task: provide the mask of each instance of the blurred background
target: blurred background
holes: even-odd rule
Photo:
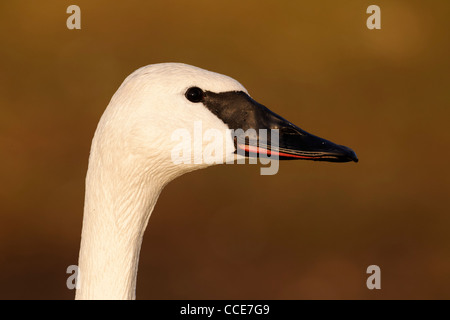
[[[258,165],[219,166],[187,174],[166,186],[152,215],[144,239],[139,268],[137,292],[138,299],[450,299],[450,251],[449,158],[450,53],[448,1],[263,1],[259,0],[195,1],[19,1],[0,1],[0,299],[73,299],[75,293],[66,288],[66,267],[77,264],[84,199],[84,183],[91,140],[100,117],[116,89],[127,75],[143,65],[161,62],[183,62],[228,75],[240,81],[256,100],[308,131],[354,149],[361,162],[343,164],[303,161],[282,162],[275,176],[260,176]],[[81,30],[66,29],[67,8],[71,3],[81,7]],[[373,3],[381,7],[381,30],[368,30],[366,8]],[[374,264],[381,267],[381,290],[366,289],[367,267]]]

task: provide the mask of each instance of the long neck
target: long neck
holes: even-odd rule
[[[139,174],[142,168],[126,169],[118,167],[104,159],[94,152],[91,154],[88,172],[86,180],[86,193],[82,235],[79,260],[78,279],[79,288],[76,293],[76,299],[135,299],[136,282],[140,249],[147,224],[151,213],[155,205],[163,186],[156,178],[154,181]],[[133,165],[125,164],[123,168],[133,168]]]

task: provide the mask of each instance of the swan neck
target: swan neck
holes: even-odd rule
[[[149,175],[137,174],[146,171],[136,167],[134,172],[126,171],[133,167],[126,163],[123,170],[115,165],[109,165],[97,158],[95,154],[91,154],[90,162],[86,182],[86,189],[85,204],[79,261],[77,292],[76,299],[136,299],[136,282],[140,251],[144,233],[149,219],[163,186],[156,179],[152,180]]]

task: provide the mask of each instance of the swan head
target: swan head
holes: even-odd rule
[[[274,113],[251,98],[245,88],[232,78],[184,64],[174,63],[147,65],[128,76],[114,95],[99,122],[92,144],[86,181],[86,193],[79,266],[81,274],[80,287],[77,291],[77,299],[135,299],[136,276],[140,247],[147,224],[160,192],[167,183],[183,173],[215,164],[236,160],[275,157],[273,162],[278,163],[277,159],[299,159],[342,162],[357,161],[356,155],[351,149],[310,134]]]
[[[218,163],[223,163],[246,157],[256,157],[263,154],[267,157],[276,155],[277,159],[301,159],[342,162],[357,161],[356,155],[351,149],[317,137],[306,132],[271,111],[251,98],[246,89],[237,81],[227,76],[181,63],[161,63],[140,68],[127,77],[112,98],[99,123],[94,139],[92,148],[101,151],[103,159],[115,167],[120,167],[119,162],[128,166],[139,167],[142,172],[150,172],[168,181],[183,173]],[[268,130],[263,142],[261,130]],[[278,131],[277,135],[272,136],[269,131]]]

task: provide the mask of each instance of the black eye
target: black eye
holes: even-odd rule
[[[195,103],[201,102],[203,100],[204,94],[203,90],[197,87],[191,87],[186,91],[185,95],[188,100]]]

